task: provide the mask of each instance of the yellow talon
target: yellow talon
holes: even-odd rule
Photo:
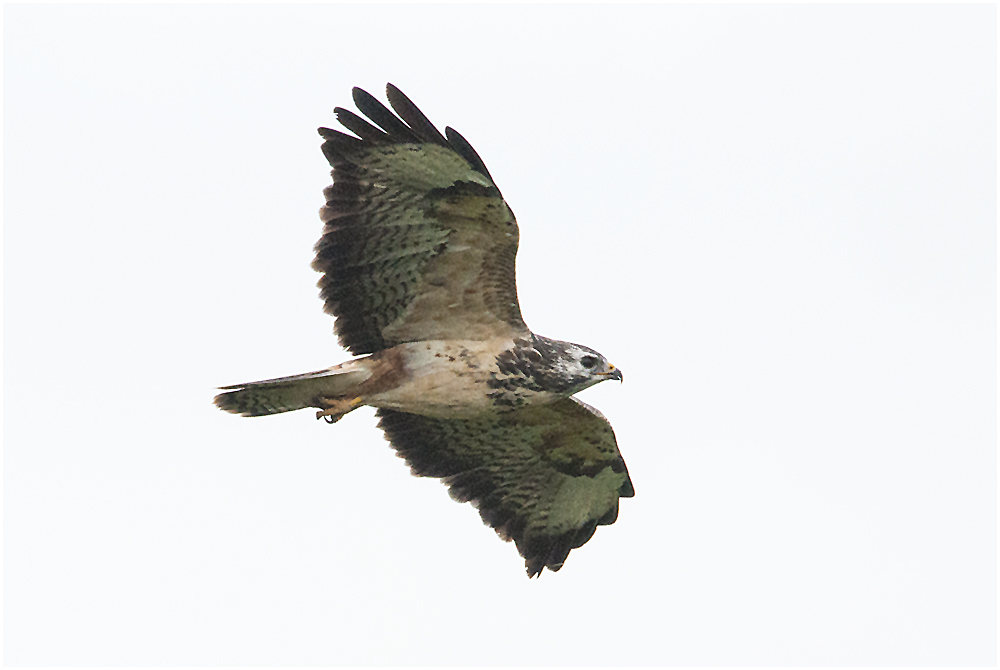
[[[323,418],[330,424],[335,423],[348,413],[359,406],[364,403],[360,397],[348,399],[322,399],[327,402],[331,405],[325,409],[318,411],[316,415],[317,420]]]

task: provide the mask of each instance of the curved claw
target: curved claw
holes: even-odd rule
[[[331,399],[323,403],[319,406],[327,405],[327,407],[317,412],[317,419],[324,418],[328,423],[332,424],[337,422],[345,415],[362,404],[361,398],[353,398],[349,399]]]

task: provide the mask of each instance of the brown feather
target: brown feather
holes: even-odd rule
[[[482,517],[504,540],[513,540],[524,559],[529,576],[536,576],[544,569],[559,570],[571,549],[580,547],[592,537],[597,526],[613,524],[617,517],[619,497],[630,497],[634,491],[609,422],[594,409],[569,397],[550,404],[530,406],[508,413],[471,419],[439,419],[379,408],[380,424],[391,444],[407,462],[415,475],[442,478],[455,500],[473,502]]]
[[[387,84],[387,97],[392,108],[423,142],[432,143],[447,147],[448,143],[446,139],[418,108],[397,88],[391,84]]]
[[[420,140],[413,131],[378,100],[362,89],[355,87],[352,92],[354,101],[359,110],[387,133],[394,142],[419,142]]]
[[[341,344],[357,355],[371,353],[399,343],[435,339],[482,339],[527,332],[517,301],[515,271],[518,236],[516,221],[479,158],[463,138],[456,150],[452,130],[447,141],[404,94],[390,86],[390,100],[412,128],[369,94],[355,88],[354,96],[359,109],[383,130],[338,107],[338,119],[361,139],[325,130],[323,150],[333,167],[334,184],[326,190],[327,202],[320,215],[326,224],[312,266],[325,274],[319,283],[326,310],[337,318],[335,328]]]

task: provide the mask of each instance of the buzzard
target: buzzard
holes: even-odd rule
[[[519,226],[479,155],[461,135],[448,126],[443,135],[401,91],[389,83],[386,93],[393,112],[362,89],[353,88],[353,101],[368,120],[340,107],[333,110],[339,122],[354,135],[321,127],[322,150],[332,166],[333,184],[325,189],[326,205],[319,211],[324,226],[312,267],[323,274],[318,284],[341,344],[357,358],[321,371],[225,387],[214,401],[223,410],[249,417],[312,408],[331,424],[361,405],[375,406],[384,435],[416,475],[442,478],[455,500],[471,502],[502,539],[514,542],[531,577],[561,568],[570,551],[589,541],[598,526],[616,521],[620,499],[635,493],[609,421],[597,410],[571,396],[605,379],[622,380],[622,372],[591,348],[535,335],[522,320],[514,281]]]

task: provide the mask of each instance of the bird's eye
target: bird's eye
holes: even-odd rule
[[[598,359],[593,356],[588,355],[581,358],[580,361],[583,366],[588,369],[594,368],[598,364]]]

